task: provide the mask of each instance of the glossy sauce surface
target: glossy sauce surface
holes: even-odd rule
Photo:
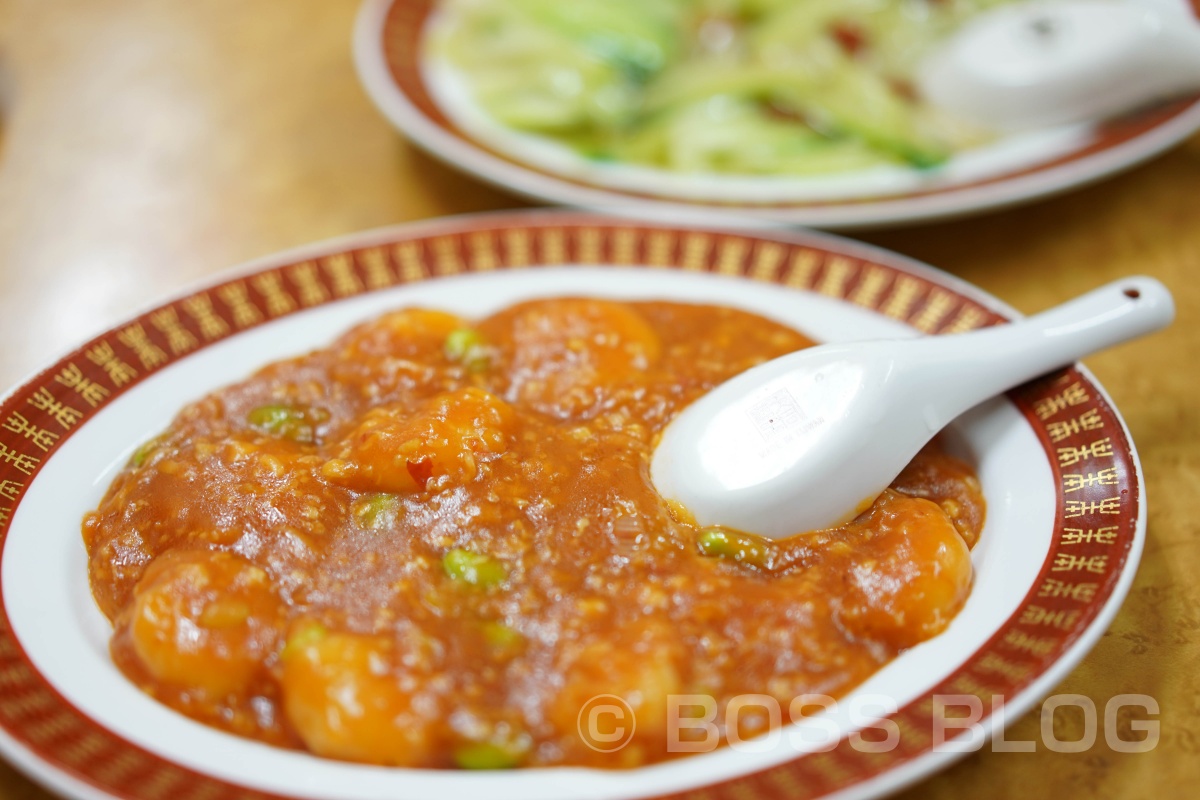
[[[389,765],[480,768],[566,764],[627,768],[668,758],[668,695],[705,694],[721,708],[738,694],[770,694],[786,709],[797,695],[845,693],[903,650],[940,632],[963,604],[972,582],[969,552],[982,526],[985,504],[970,468],[931,445],[869,510],[847,526],[772,543],[732,531],[698,529],[665,503],[650,484],[648,463],[658,431],[691,400],[739,371],[812,343],[790,329],[745,312],[709,306],[564,298],[523,303],[476,322],[420,308],[397,311],[353,329],[324,350],[271,366],[184,409],[167,432],[140,449],[83,525],[93,594],[114,625],[113,659],[145,691],[189,716],[232,732],[330,757]],[[598,694],[618,695],[637,722],[633,740],[614,753],[597,752],[579,734],[580,711]],[[771,721],[742,713],[739,735],[761,733]]]

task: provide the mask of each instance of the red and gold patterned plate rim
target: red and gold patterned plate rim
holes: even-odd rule
[[[609,187],[530,164],[503,152],[467,132],[448,117],[432,93],[422,70],[422,39],[427,21],[439,0],[364,0],[357,23],[355,54],[360,78],[377,106],[403,132],[428,152],[475,176],[531,198],[587,208],[628,210],[631,204],[667,211],[706,209],[718,213],[738,212],[752,217],[832,229],[903,224],[956,216],[1022,203],[1089,183],[1136,165],[1177,144],[1200,127],[1200,98],[1183,99],[1105,123],[1075,149],[1035,164],[1012,168],[985,178],[893,194],[865,194],[848,198],[768,202],[693,200],[672,194],[670,189],[640,190]],[[1188,0],[1189,5],[1200,17],[1200,0]]]
[[[0,568],[13,513],[31,484],[60,447],[102,410],[140,382],[206,347],[306,310],[364,294],[443,277],[571,264],[630,266],[715,274],[775,284],[840,300],[936,335],[1001,323],[1014,313],[970,285],[897,255],[823,234],[726,230],[625,220],[572,212],[541,211],[477,215],[370,232],[258,261],[227,279],[154,308],[76,348],[0,401]],[[1099,637],[1127,592],[1145,533],[1138,460],[1123,423],[1100,386],[1079,366],[1022,386],[1009,395],[1039,440],[1055,480],[1057,497],[1052,545],[1036,579],[1017,609],[982,646],[947,677],[891,716],[900,734],[899,745],[888,752],[861,752],[844,739],[831,751],[803,755],[769,769],[703,788],[701,798],[818,797],[890,775],[911,782],[954,757],[931,750],[934,694],[1032,698],[1050,689]],[[130,742],[75,707],[40,673],[15,636],[0,595],[0,751],[48,785],[76,796],[134,798],[262,798],[275,796],[173,763]]]

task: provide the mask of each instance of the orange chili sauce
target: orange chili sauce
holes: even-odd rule
[[[876,503],[849,525],[772,542],[732,531],[700,531],[656,494],[647,467],[659,432],[688,402],[748,367],[812,344],[783,325],[732,308],[565,298],[522,303],[474,323],[437,311],[402,309],[355,328],[321,351],[274,364],[185,408],[167,431],[140,450],[82,525],[94,598],[115,626],[110,649],[117,665],[147,693],[194,719],[243,736],[336,758],[387,765],[484,768],[567,764],[628,768],[666,759],[668,695],[709,694],[720,708],[742,693],[771,694],[784,709],[799,694],[844,694],[902,651],[939,633],[962,606],[971,585],[970,551],[982,527],[985,504],[971,468],[932,445],[924,450]],[[597,694],[615,694],[629,704],[637,725],[632,741],[616,753],[595,752],[577,732],[580,710]],[[742,713],[739,735],[763,732],[770,720]]]

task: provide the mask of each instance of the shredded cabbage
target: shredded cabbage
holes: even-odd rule
[[[450,20],[432,45],[465,77],[475,103],[506,127],[554,139],[591,159],[632,163],[691,173],[762,174],[823,174],[898,162],[924,168],[939,164],[955,151],[983,141],[985,134],[918,102],[911,91],[912,69],[929,46],[983,8],[1013,0],[442,0]]]

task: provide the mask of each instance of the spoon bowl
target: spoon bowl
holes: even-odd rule
[[[1103,119],[1200,88],[1200,22],[1181,9],[1109,0],[1054,0],[1001,7],[977,16],[928,55],[917,68],[917,90],[929,103],[988,129],[1005,132]]]
[[[1167,326],[1175,313],[1169,290],[1152,277],[1132,277],[1108,285],[1031,318],[1006,325],[955,335],[822,345],[774,359],[725,382],[692,404],[667,426],[651,462],[652,479],[662,495],[683,505],[699,524],[722,526],[777,539],[846,522],[868,507],[924,445],[954,418],[985,400],[1080,357]]]

